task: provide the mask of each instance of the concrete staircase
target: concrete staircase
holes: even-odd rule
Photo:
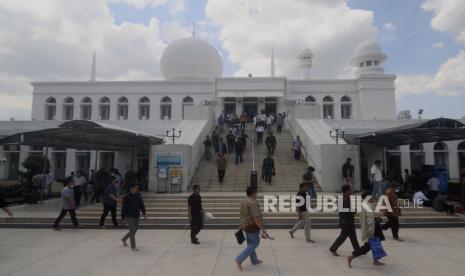
[[[283,129],[282,133],[273,132],[277,140],[277,146],[273,157],[275,161],[276,174],[272,179],[272,184],[270,185],[261,179],[261,165],[263,160],[267,155],[267,150],[264,143],[260,144],[256,143],[256,136],[251,124],[248,124],[246,130],[249,138],[253,138],[254,142],[255,162],[255,167],[258,173],[258,188],[259,192],[297,192],[302,176],[305,171],[307,166],[303,156],[300,161],[293,160],[293,154],[291,147],[293,139],[289,131]],[[244,154],[244,163],[239,163],[239,165],[235,165],[235,153],[227,154],[228,166],[223,183],[218,182],[216,166],[216,162],[214,158],[209,161],[202,160],[199,165],[193,178],[192,183],[201,185],[202,191],[209,192],[244,192],[250,181],[250,172],[252,169],[252,147],[250,139],[247,144],[246,152]],[[317,186],[317,191],[322,190]],[[224,131],[223,135],[226,135],[226,131]]]
[[[162,228],[181,229],[187,226],[187,193],[179,194],[158,194],[146,193],[144,198],[148,214],[148,220],[141,220],[142,228]],[[202,193],[204,210],[213,214],[214,218],[206,223],[206,228],[228,228],[232,229],[238,227],[239,221],[239,212],[240,200],[244,197],[244,193]],[[431,209],[426,208],[404,209],[403,214],[400,218],[401,227],[465,227],[465,221],[458,215],[451,216],[436,212]],[[46,217],[0,219],[0,227],[9,227],[48,228],[52,225],[58,210],[54,215]],[[102,204],[94,204],[81,208],[78,212],[78,219],[82,227],[97,228],[102,209]],[[289,228],[297,221],[295,212],[287,213],[264,213],[265,224],[270,228]],[[338,228],[338,213],[313,213],[312,218],[312,228]],[[70,221],[68,217],[63,220],[63,226],[70,226]],[[263,193],[258,198],[263,211]],[[109,216],[105,225],[112,225]],[[118,218],[120,215],[120,210],[118,210]]]

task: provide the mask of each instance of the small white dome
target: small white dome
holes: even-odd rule
[[[313,56],[311,49],[307,48],[305,49],[303,49],[298,55],[298,57],[299,59],[307,57],[313,58],[314,54]]]
[[[351,64],[355,66],[358,66],[360,62],[362,62],[370,60],[375,60],[379,62],[380,63],[384,62],[387,58],[387,56],[383,53],[381,48],[379,44],[375,41],[365,41],[358,46],[355,52],[354,58],[352,60]]]
[[[169,44],[162,54],[160,62],[161,73],[165,79],[213,79],[216,77],[222,77],[223,65],[221,57],[216,49],[210,44],[200,39],[193,37],[179,39]]]

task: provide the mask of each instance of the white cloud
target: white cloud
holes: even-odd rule
[[[169,21],[162,24],[162,26],[161,31],[163,39],[168,43],[180,38],[187,37],[192,35],[192,26],[190,30],[188,26],[183,26],[180,22],[176,21]]]
[[[456,39],[460,43],[465,44],[465,4],[463,0],[426,0],[421,6],[424,10],[433,12],[434,15],[431,21],[431,27],[435,30],[452,34]]]
[[[338,77],[346,72],[355,49],[363,41],[376,39],[377,31],[373,24],[373,12],[351,9],[344,0],[319,0],[315,1],[279,0],[208,0],[206,7],[206,17],[219,27],[219,38],[224,48],[229,54],[230,61],[237,64],[239,68],[235,75],[242,76],[252,73],[257,76],[268,76],[270,72],[270,51],[274,45],[276,61],[276,75],[284,75],[295,78],[299,75],[297,55],[302,49],[310,47],[314,53],[313,68],[313,77]]]
[[[175,15],[179,13],[180,12],[184,11],[186,8],[186,6],[184,0],[175,0],[171,2],[170,10],[171,14]]]
[[[161,40],[158,20],[153,17],[148,25],[136,24],[125,22],[118,26],[114,24],[106,0],[89,0],[71,1],[47,0],[36,1],[16,0],[0,2],[0,50],[0,111],[0,119],[7,119],[13,116],[19,119],[28,119],[30,115],[31,89],[29,81],[66,80],[88,80],[90,76],[91,56],[94,49],[97,53],[97,78],[103,80],[124,79],[155,78],[159,77],[159,58],[166,44]]]
[[[106,0],[110,3],[116,3],[121,4],[121,3],[133,6],[138,9],[142,9],[148,6],[156,7],[162,5],[166,4],[168,0]]]
[[[443,48],[444,46],[445,45],[441,42],[438,42],[434,44],[431,46],[434,48]]]
[[[465,51],[461,50],[455,57],[450,58],[442,64],[440,66],[437,72],[433,75],[399,75],[396,81],[396,92],[397,96],[412,95],[420,95],[433,93],[445,96],[452,96],[465,95],[465,70]]]
[[[396,25],[395,24],[391,22],[388,22],[384,24],[383,28],[388,31],[394,31],[396,29]]]

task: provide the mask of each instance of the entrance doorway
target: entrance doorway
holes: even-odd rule
[[[113,167],[114,169],[114,152],[100,152],[100,168],[104,168],[108,173]]]
[[[265,98],[265,114],[277,114],[277,99],[274,97],[269,97]]]
[[[235,113],[236,111],[236,98],[228,97],[226,98],[224,98],[224,110],[225,114]]]
[[[18,178],[19,157],[19,152],[9,152],[11,153],[7,153],[8,171],[7,179],[13,180]]]
[[[55,178],[60,180],[65,179],[66,173],[66,152],[54,152],[52,156],[53,162],[53,173]]]
[[[402,171],[401,162],[401,153],[399,152],[388,152],[387,155],[387,163],[386,161],[388,171],[391,173],[391,177],[398,176],[402,176],[402,174],[401,169]]]
[[[248,118],[250,122],[257,113],[258,109],[258,99],[255,97],[250,97],[248,98],[244,98],[243,101],[243,113],[246,113],[247,116]]]
[[[80,170],[81,170],[87,175],[89,175],[90,169],[90,152],[77,152],[76,155],[76,172]]]

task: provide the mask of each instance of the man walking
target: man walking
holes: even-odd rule
[[[218,153],[226,154],[227,152],[227,147],[222,138],[220,138],[220,141],[218,147]]]
[[[84,177],[83,172],[82,170],[78,170],[76,175],[73,178],[74,188],[74,201],[76,205],[77,208],[79,208],[82,194],[84,187],[84,185],[86,182],[87,181],[85,175]]]
[[[209,136],[207,135],[204,141],[203,140],[204,150],[205,160],[208,161],[210,161],[211,155],[211,151],[212,141],[211,141]]]
[[[329,249],[333,256],[341,256],[337,252],[337,250],[345,241],[349,236],[354,251],[360,248],[357,238],[354,218],[355,214],[355,209],[353,213],[351,210],[347,211],[339,211],[339,224],[341,231],[339,235]],[[350,197],[352,193],[351,185],[346,184],[342,186],[343,200],[343,208],[348,210],[351,206]]]
[[[262,123],[261,122],[256,126],[256,130],[257,142],[259,144],[261,144],[263,139],[264,127]]]
[[[269,237],[263,225],[263,219],[259,204],[256,199],[257,199],[257,192],[256,187],[248,187],[246,191],[247,197],[241,201],[240,210],[240,218],[241,230],[245,231],[247,245],[245,249],[234,259],[240,271],[244,270],[243,269],[242,264],[249,256],[251,261],[252,265],[257,265],[263,263],[258,257],[255,250],[257,249],[260,243],[260,231],[263,238]]]
[[[76,228],[80,226],[79,225],[77,220],[75,211],[76,207],[74,200],[73,182],[73,178],[69,177],[65,179],[65,184],[66,186],[62,189],[61,194],[60,201],[61,207],[61,211],[54,224],[54,231],[58,231],[62,229],[58,227],[60,223],[67,213],[69,213],[74,227]]]
[[[274,160],[271,156],[271,154],[267,154],[269,155],[263,160],[262,165],[262,175],[266,183],[271,184],[272,176],[275,172],[275,165]]]
[[[244,132],[245,130],[246,125],[247,121],[247,116],[245,112],[243,112],[240,117],[240,128],[241,132]]]
[[[109,212],[111,212],[111,217],[113,225],[113,227],[118,228],[117,213],[116,215],[117,209],[117,203],[122,201],[118,198],[118,188],[116,185],[116,180],[113,180],[107,187],[104,192],[103,201],[103,208],[104,208],[101,216],[99,225],[100,225],[103,229],[105,220]]]
[[[236,137],[231,130],[230,130],[228,135],[226,137],[228,149],[228,153],[231,154],[234,150],[234,145]]]
[[[380,160],[376,160],[372,167],[371,168],[371,177],[370,179],[373,186],[373,190],[372,194],[377,198],[379,198],[384,192],[383,190],[382,192],[383,182],[383,176],[382,172],[381,167],[382,162]]]
[[[279,113],[276,119],[277,132],[280,133],[282,132],[282,128],[284,121],[284,117]]]
[[[300,139],[300,136],[296,136],[296,138],[293,142],[292,145],[292,149],[294,153],[294,158],[295,160],[299,160],[301,155],[301,150],[303,146],[303,145]]]
[[[237,165],[240,163],[238,162],[243,163],[243,153],[244,149],[243,146],[243,142],[241,138],[239,136],[236,140],[234,147],[235,149],[235,155],[236,153],[235,160],[235,164]]]
[[[303,226],[305,234],[306,240],[307,242],[314,243],[315,241],[311,239],[311,222],[310,213],[307,208],[310,206],[310,198],[307,194],[308,185],[304,182],[299,185],[300,190],[297,194],[298,197],[300,197],[300,204],[296,208],[297,213],[299,221],[295,225],[289,232],[292,239],[294,239],[294,233]]]
[[[227,166],[227,161],[223,153],[219,152],[216,161],[217,165],[218,179],[220,183],[222,183],[225,175],[225,173]]]
[[[352,159],[351,158],[347,158],[347,159],[343,166],[342,167],[342,174],[344,182],[344,184],[349,185],[353,185],[353,181],[354,167],[351,163]]]
[[[319,185],[318,181],[314,174],[315,170],[315,168],[311,166],[309,166],[304,174],[303,173],[302,180],[303,182],[307,183],[308,189],[307,194],[312,198],[316,198],[317,195],[316,192],[315,186]]]
[[[136,253],[138,250],[136,246],[135,235],[138,229],[139,223],[140,213],[142,212],[144,219],[147,219],[146,211],[144,203],[141,195],[139,192],[140,187],[138,183],[132,183],[130,187],[130,193],[123,198],[123,202],[122,206],[121,215],[122,219],[126,221],[129,227],[129,231],[122,239],[123,246],[127,246],[126,239],[130,239],[131,250]]]
[[[193,185],[193,192],[188,198],[188,217],[191,229],[191,233],[190,235],[192,244],[199,244],[198,238],[196,237],[197,235],[203,227],[203,222],[204,212],[202,206],[202,200],[200,194],[200,185]]]
[[[389,202],[392,209],[392,212],[388,210],[386,210],[385,214],[388,220],[383,226],[383,230],[391,229],[394,240],[400,241],[404,241],[403,240],[399,238],[399,216],[401,216],[401,210],[398,203],[398,198],[394,186],[389,186],[391,187],[387,188],[385,194]]]
[[[265,142],[267,149],[269,154],[273,154],[275,150],[276,146],[276,139],[274,135],[273,136],[273,132],[269,132],[269,135],[266,137]]]

